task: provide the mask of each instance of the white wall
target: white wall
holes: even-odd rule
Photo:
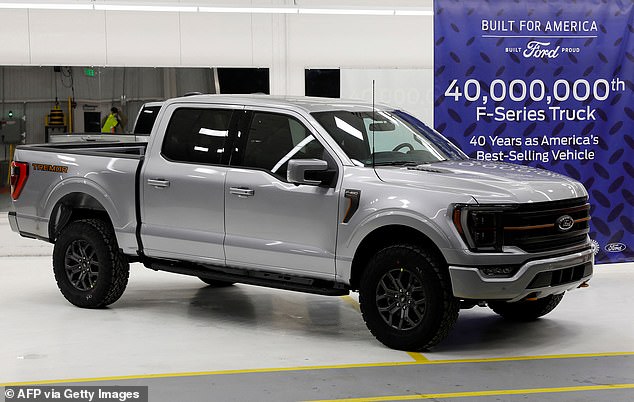
[[[361,99],[369,102],[373,101],[373,93],[372,82],[375,82],[374,95],[374,103],[384,103],[408,112],[421,120],[430,124],[433,122],[433,110],[434,106],[433,85],[433,69],[429,68],[421,69],[357,69],[343,68],[341,72],[341,97],[347,99]]]
[[[298,15],[288,19],[288,67],[293,74],[289,74],[289,94],[304,94],[304,68],[378,68],[433,68],[433,28],[432,17],[422,16],[344,16]]]
[[[3,45],[0,49],[0,65],[144,66],[182,66],[267,67],[271,69],[271,90],[273,94],[304,95],[304,68],[406,68],[410,69],[431,68],[433,64],[433,33],[432,16],[353,16],[185,13],[54,10],[13,10],[1,9],[0,14],[0,37]],[[393,1],[348,1],[352,6],[375,5],[395,6]],[[431,0],[409,1],[403,0],[404,5],[431,6]],[[276,1],[272,3],[294,3],[290,0]],[[326,7],[328,2],[313,2]]]

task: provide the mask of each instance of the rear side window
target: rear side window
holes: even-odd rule
[[[144,107],[139,114],[134,129],[134,134],[143,135],[150,135],[151,131],[161,106],[150,106],[148,107]]]
[[[198,108],[182,108],[176,110],[172,115],[165,136],[162,148],[162,153],[166,158],[175,161],[206,164],[220,164],[223,156],[228,135],[232,112],[231,110],[208,109]]]

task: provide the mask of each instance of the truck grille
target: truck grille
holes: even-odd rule
[[[589,230],[590,212],[590,206],[587,202],[587,196],[569,200],[525,204],[504,213],[502,222],[504,230],[503,245],[508,246],[516,246],[527,252],[542,252],[555,250],[571,246],[585,244]]]

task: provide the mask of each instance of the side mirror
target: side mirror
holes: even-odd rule
[[[297,184],[320,185],[327,180],[332,179],[332,175],[328,172],[328,164],[326,161],[318,159],[293,159],[288,162],[287,175],[287,180],[292,183]]]

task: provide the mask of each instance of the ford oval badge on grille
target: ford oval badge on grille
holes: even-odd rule
[[[575,223],[573,218],[571,216],[567,215],[563,215],[557,219],[555,223],[558,230],[562,232],[565,232],[571,229]]]

